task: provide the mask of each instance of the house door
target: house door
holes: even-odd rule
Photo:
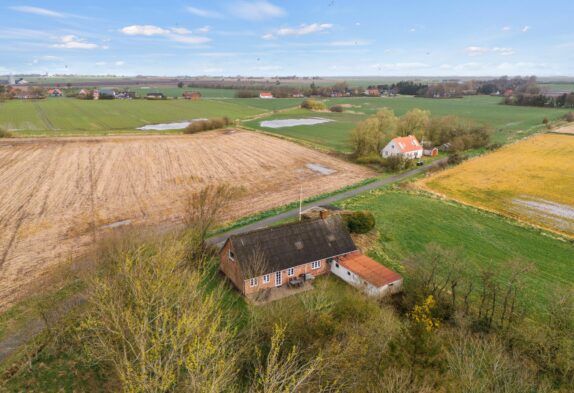
[[[277,286],[277,287],[282,285],[282,273],[283,272],[279,271],[275,273],[275,286]]]

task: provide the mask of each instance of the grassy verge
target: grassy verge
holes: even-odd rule
[[[217,228],[210,232],[208,236],[215,236],[253,223],[269,217],[277,215],[295,208],[299,206],[299,200],[291,203],[271,209],[250,215],[228,224]],[[359,182],[337,190],[332,192],[321,194],[303,200],[303,204],[311,203],[328,197],[372,183],[380,179],[378,176],[374,178],[369,178]]]

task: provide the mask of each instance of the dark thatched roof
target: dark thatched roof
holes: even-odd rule
[[[330,257],[351,252],[357,249],[342,219],[338,216],[331,216],[325,219],[304,220],[300,222],[269,228],[262,229],[230,237],[232,249],[244,275],[248,277],[253,270],[254,254],[264,261],[256,268],[258,275],[267,274]]]

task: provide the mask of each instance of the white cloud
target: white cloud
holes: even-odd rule
[[[492,51],[498,53],[503,56],[507,56],[512,55],[516,53],[514,49],[512,48],[505,48],[499,47],[496,47],[492,48]]]
[[[465,52],[470,56],[476,56],[484,54],[488,52],[489,52],[490,49],[489,48],[473,46],[470,46],[465,48]]]
[[[530,30],[530,26],[525,26],[520,30],[525,33],[526,32]]]
[[[503,28],[502,26],[502,31],[510,31],[511,29],[511,27],[509,26],[504,26]]]
[[[152,25],[130,25],[119,30],[124,34],[134,36],[161,36],[176,42],[188,44],[202,44],[211,41],[210,39],[206,37],[192,36],[192,31],[182,27],[167,29]]]
[[[486,47],[470,46],[465,48],[465,52],[470,56],[476,56],[483,55],[489,53],[495,53],[499,54],[503,56],[507,56],[512,55],[516,53],[513,48],[497,47],[490,48]]]
[[[274,65],[268,65],[264,66],[258,66],[252,67],[253,70],[262,71],[279,71],[283,69],[283,67],[282,66]]]
[[[275,38],[275,36],[271,33],[267,33],[262,36],[262,38],[265,40],[271,40]]]
[[[103,61],[99,61],[94,64],[99,67],[106,66],[107,64],[107,62]]]
[[[185,8],[188,12],[194,15],[205,18],[219,18],[223,16],[218,12],[205,9],[198,8],[196,7],[189,6]]]
[[[210,26],[205,26],[200,28],[199,29],[198,27],[197,32],[202,33],[206,33],[210,32],[211,29]]]
[[[125,65],[125,61],[117,61],[113,64],[116,64],[114,65],[120,67],[124,65]]]
[[[416,32],[416,28],[412,27],[414,28],[410,28],[409,31],[410,32]]]
[[[239,1],[232,5],[230,8],[232,15],[247,20],[262,20],[271,18],[284,16],[286,13],[284,9],[265,0],[259,0],[257,1]]]
[[[192,34],[192,31],[186,28],[183,28],[177,27],[175,28],[171,28],[171,31],[177,34],[183,35]]]
[[[294,28],[292,27],[279,28],[276,32],[277,35],[281,36],[304,35],[311,34],[327,30],[333,28],[333,24],[325,23],[320,24],[318,23],[313,23],[308,25],[304,24]]]
[[[30,6],[14,6],[9,8],[13,10],[20,12],[38,15],[45,16],[61,18],[65,17],[66,15],[62,13],[43,8],[36,7]]]
[[[97,44],[87,42],[84,40],[73,35],[67,35],[59,38],[60,43],[52,45],[54,48],[75,49],[92,49],[99,48]]]
[[[160,27],[152,25],[132,25],[124,27],[120,30],[123,34],[130,35],[139,35],[148,36],[161,35],[165,35],[169,34],[169,30],[164,29]]]

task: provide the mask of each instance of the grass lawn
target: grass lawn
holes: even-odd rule
[[[500,98],[487,96],[472,96],[461,99],[432,99],[408,97],[399,97],[391,98],[379,97],[335,98],[324,100],[328,107],[337,104],[349,104],[353,106],[343,113],[321,113],[296,111],[271,115],[267,118],[247,123],[248,126],[317,143],[338,151],[346,151],[350,150],[349,141],[349,136],[356,123],[372,115],[382,108],[387,107],[394,110],[397,115],[401,115],[414,108],[429,109],[434,116],[454,115],[488,124],[494,128],[493,142],[502,143],[508,143],[534,133],[543,129],[542,120],[546,117],[550,120],[557,120],[569,111],[561,109],[541,108],[500,105]],[[271,119],[300,118],[305,117],[327,117],[336,121],[318,125],[293,127],[277,129],[260,128],[260,121]]]
[[[499,216],[455,203],[437,199],[425,193],[412,193],[387,189],[380,189],[343,202],[338,205],[354,210],[369,210],[375,215],[378,229],[381,235],[380,244],[389,261],[399,261],[410,255],[420,252],[430,243],[435,243],[448,249],[459,249],[464,257],[463,261],[470,272],[478,274],[483,268],[491,268],[503,278],[509,272],[504,269],[504,262],[514,258],[520,258],[526,263],[533,263],[536,269],[527,275],[525,286],[527,307],[536,315],[541,314],[550,298],[555,287],[570,288],[574,285],[574,270],[572,266],[574,251],[574,243],[554,238],[547,233],[530,227],[525,227]]]
[[[249,98],[235,98],[230,100],[226,100],[225,102],[231,102],[240,105],[254,108],[263,109],[266,111],[271,111],[284,109],[298,106],[302,103],[303,99],[299,98],[291,98],[271,99]]]
[[[160,92],[169,97],[182,97],[182,94],[186,91],[197,91],[201,93],[203,98],[231,98],[235,97],[236,90],[230,89],[199,88],[185,86],[182,88],[178,88],[177,86],[171,87],[147,85],[144,84],[138,87],[129,86],[126,88],[131,91],[135,91],[139,97],[145,97],[147,93],[154,92]]]
[[[227,101],[207,100],[194,101],[182,100],[161,100],[157,101],[143,100],[104,100],[92,101],[67,98],[54,98],[36,101],[10,101],[0,105],[0,127],[13,130],[34,131],[101,131],[133,129],[148,124],[183,121],[199,118],[222,116],[227,116],[233,119],[243,118],[265,112],[265,110],[256,108]]]

